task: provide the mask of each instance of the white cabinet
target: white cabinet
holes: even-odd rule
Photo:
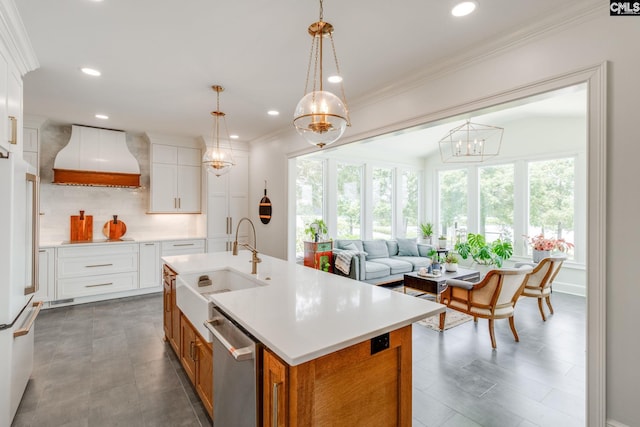
[[[248,216],[248,181],[249,159],[247,154],[241,153],[234,153],[234,159],[236,163],[227,174],[218,177],[212,174],[207,174],[207,252],[226,251],[231,250],[238,222],[242,217]],[[238,236],[239,241],[246,242],[249,230],[248,222],[244,222],[239,231]]]
[[[90,296],[136,289],[138,285],[138,244],[114,244],[88,246],[80,245],[71,245],[58,248],[56,261],[57,281],[56,300]]]
[[[24,160],[34,167],[37,175],[39,175],[39,132],[37,128],[24,127],[23,130],[23,154]]]
[[[180,255],[190,254],[205,253],[205,241],[202,239],[190,239],[188,240],[164,241],[163,240],[161,248],[161,257],[167,256]]]
[[[48,302],[54,299],[55,291],[55,252],[54,248],[45,248],[39,250],[39,263],[38,267],[39,287],[38,291],[35,295],[34,300],[37,301]]]
[[[139,244],[139,288],[161,287],[162,283],[161,281],[160,252],[160,242],[146,242]]]
[[[151,144],[151,174],[150,197],[149,213],[201,213],[201,153],[200,149],[159,144]]]
[[[5,151],[14,152],[22,152],[22,79],[18,71],[6,57],[0,51],[0,145]]]

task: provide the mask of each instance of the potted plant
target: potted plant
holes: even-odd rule
[[[440,235],[438,239],[438,247],[441,249],[446,249],[447,243],[447,237],[444,235]]]
[[[450,252],[446,255],[445,260],[445,270],[450,272],[454,272],[458,270],[458,264],[459,260],[457,256],[454,253]]]
[[[316,219],[307,226],[304,231],[309,236],[311,241],[317,242],[321,239],[324,240],[328,231],[326,223],[321,219]]]
[[[433,224],[429,222],[425,223],[421,223],[420,226],[421,232],[425,243],[430,244],[431,244],[431,240],[433,235]]]
[[[476,264],[486,266],[490,266],[494,265],[498,267],[502,266],[503,262],[511,257],[513,253],[513,247],[511,242],[498,239],[491,243],[487,243],[484,235],[469,233],[466,242],[460,242],[455,245],[456,252],[464,259],[471,257]]]
[[[563,239],[545,238],[543,233],[533,237],[525,236],[532,248],[533,252],[533,261],[537,263],[543,259],[550,256],[552,251],[566,252],[570,249],[574,247],[574,243],[567,242]]]

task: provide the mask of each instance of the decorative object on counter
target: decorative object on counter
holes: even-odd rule
[[[79,210],[80,215],[72,215],[70,218],[70,242],[79,242],[92,241],[93,237],[93,215],[85,215],[85,210]]]
[[[122,236],[127,232],[126,224],[122,220],[118,220],[117,215],[113,215],[113,220],[108,221],[104,224],[103,229],[103,234],[110,240],[120,240]]]
[[[259,215],[260,219],[263,224],[267,224],[270,222],[272,214],[272,205],[270,200],[267,196],[267,182],[265,179],[265,184],[264,195],[260,201],[259,206]]]
[[[551,256],[552,251],[567,252],[574,247],[574,243],[567,242],[562,238],[545,238],[543,233],[532,237],[524,236],[532,247],[533,257],[533,262],[538,263],[543,259]]]
[[[321,219],[317,219],[311,222],[307,228],[305,228],[305,233],[309,236],[311,241],[316,242],[322,241],[326,240],[326,234],[328,233],[328,229],[326,223]]]
[[[343,134],[347,126],[351,125],[338,62],[332,35],[334,28],[330,23],[323,21],[323,0],[320,0],[320,12],[319,21],[312,23],[308,28],[308,32],[312,39],[311,49],[305,85],[305,94],[296,106],[293,123],[297,132],[304,137],[306,141],[321,148],[338,140]],[[331,92],[323,90],[323,42],[326,37],[330,40],[335,66],[335,81],[340,83],[340,88],[342,99]],[[309,77],[312,79],[310,92],[309,89]]]
[[[214,118],[212,134],[212,146],[207,148],[202,161],[204,166],[208,172],[212,173],[218,177],[229,172],[230,168],[235,165],[229,134],[226,122],[225,113],[220,111],[219,102],[220,92],[224,91],[223,87],[219,85],[215,85],[211,87],[217,94],[217,98],[216,111],[210,112]],[[222,118],[225,130],[226,140],[229,145],[228,149],[220,147],[220,118]]]
[[[504,129],[499,127],[474,123],[467,120],[467,122],[450,130],[448,134],[439,141],[440,152],[443,163],[465,163],[482,162],[488,158],[497,156],[499,153]]]

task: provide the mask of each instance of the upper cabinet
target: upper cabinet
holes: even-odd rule
[[[200,149],[196,148],[151,143],[151,174],[150,197],[149,213],[201,213],[201,170],[202,154]]]

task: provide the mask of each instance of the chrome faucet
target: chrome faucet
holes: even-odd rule
[[[252,252],[252,269],[251,274],[257,274],[257,264],[263,261],[258,257],[257,244],[257,240],[255,228],[253,223],[248,217],[244,217],[239,220],[237,225],[235,237],[233,244],[233,250],[232,254],[237,257],[238,253],[238,245],[244,246]],[[245,220],[249,222],[253,231],[254,245],[253,247],[247,243],[238,243],[238,234],[239,228],[241,224]]]

